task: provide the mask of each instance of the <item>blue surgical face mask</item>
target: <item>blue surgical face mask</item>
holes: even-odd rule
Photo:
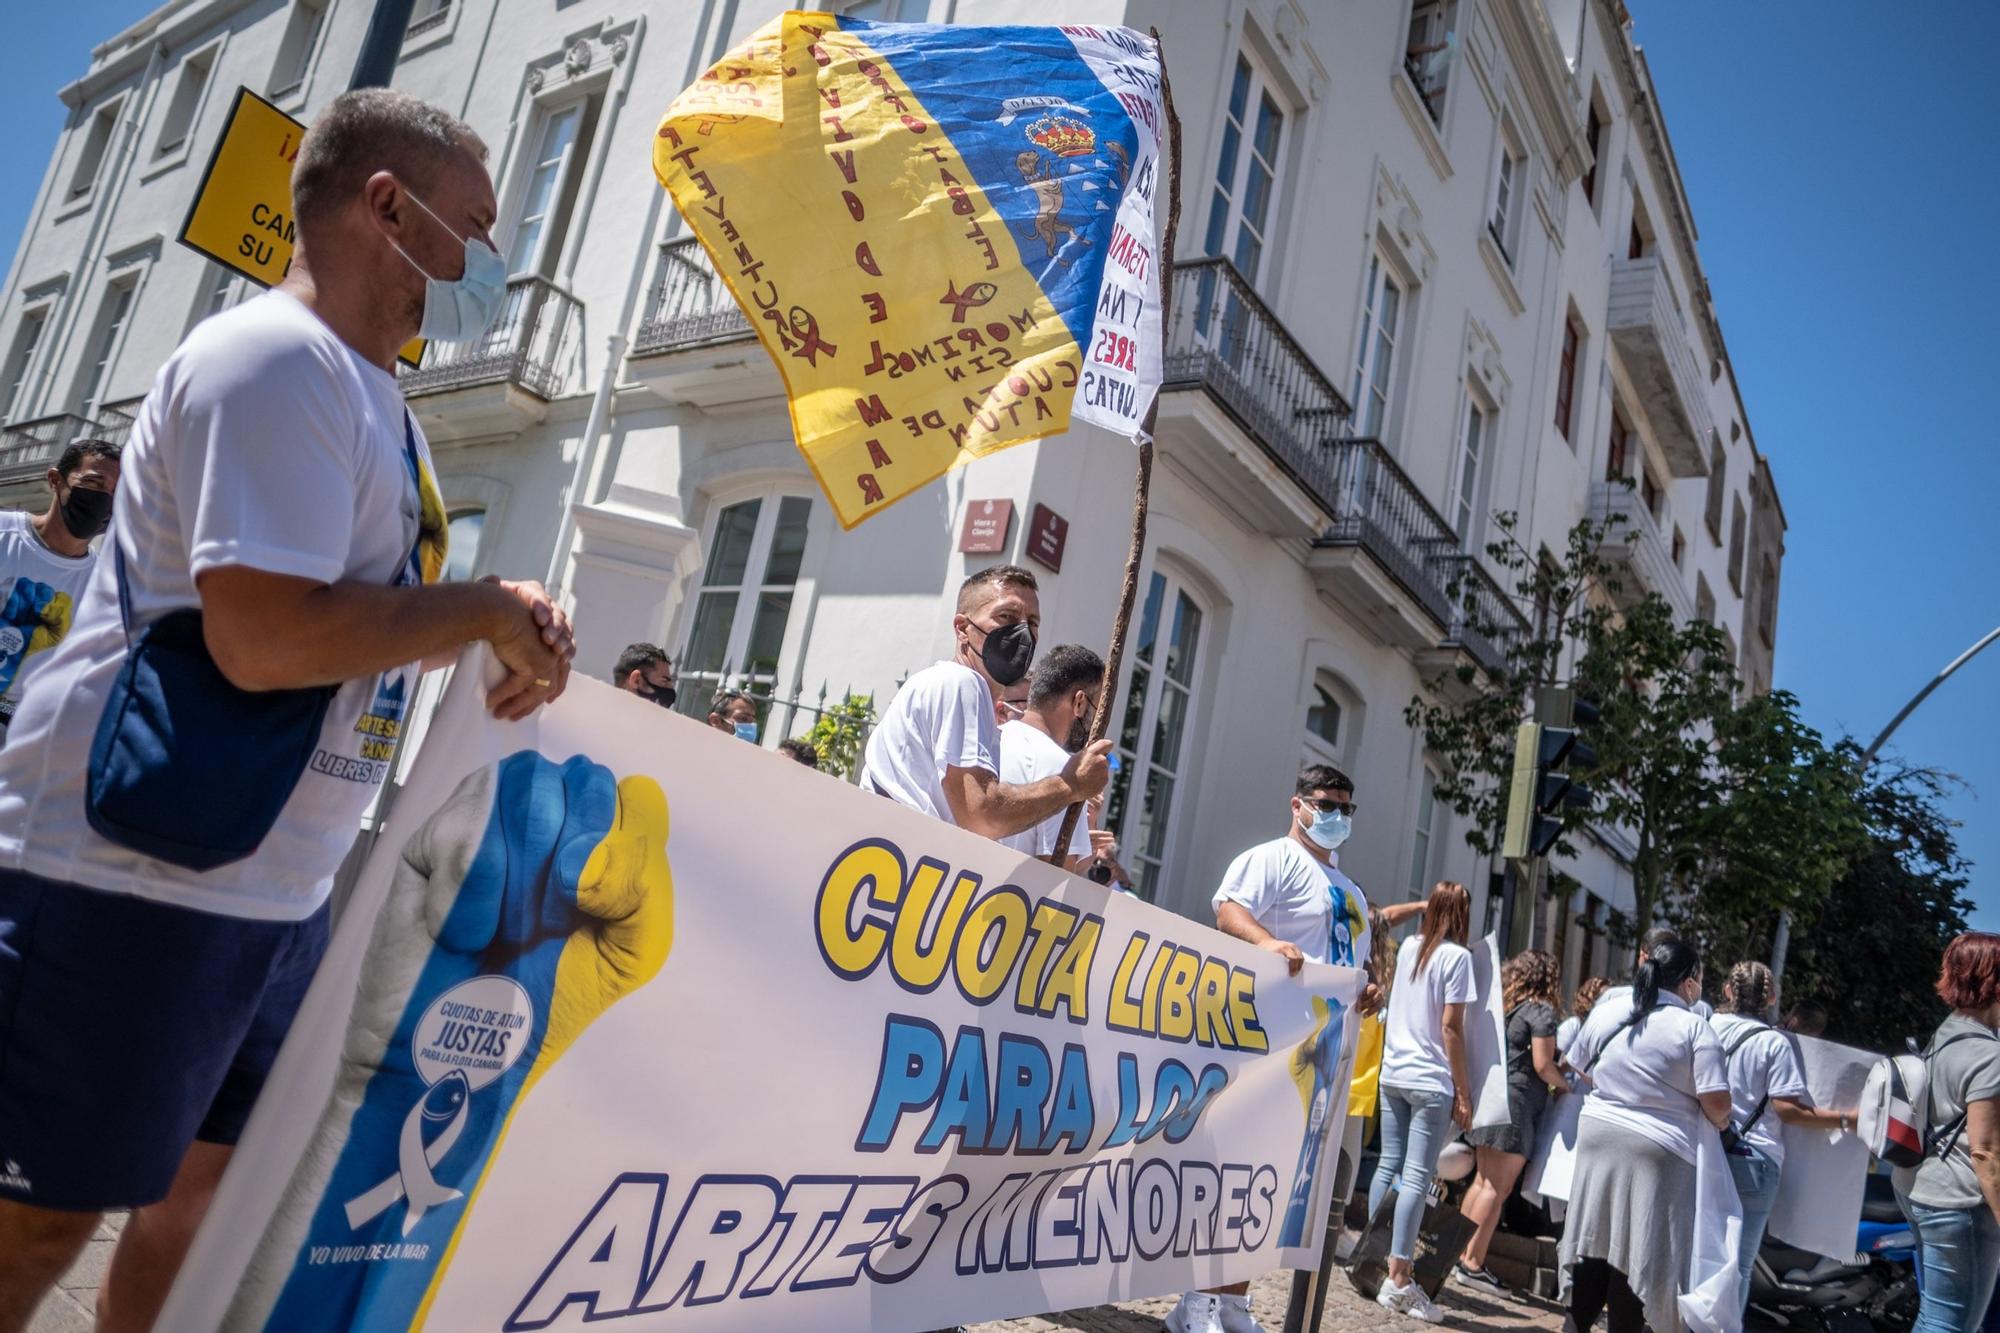
[[[751,722],[740,722],[733,724],[734,735],[740,740],[755,743],[759,740],[759,724],[753,721]]]
[[[419,337],[449,342],[469,341],[484,335],[499,313],[506,296],[506,264],[497,251],[471,236],[460,238],[464,249],[464,265],[460,278],[446,281],[430,275],[398,245],[397,251],[426,279],[427,285]],[[451,232],[450,226],[406,187],[403,193],[440,226]]]
[[[1339,848],[1350,836],[1352,828],[1351,816],[1338,811],[1328,812],[1315,810],[1309,825],[1305,826],[1306,835],[1317,845],[1330,852]]]

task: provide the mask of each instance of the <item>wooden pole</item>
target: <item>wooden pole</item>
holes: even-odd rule
[[[1160,394],[1157,389],[1140,428],[1131,538],[1118,605],[1105,662],[1105,675],[1087,744],[1102,740],[1107,732],[1136,597],[1147,533],[1150,483]],[[1158,307],[1161,321],[1163,358],[1165,339],[1170,336],[1172,265],[1180,211],[1180,128],[1171,97],[1163,45],[1157,27],[1149,31],[1160,57],[1161,100],[1166,123],[1165,179],[1168,209],[1155,267],[1159,277]],[[1080,801],[1068,807],[1048,862],[1059,867],[1067,864],[1067,850],[1084,806]]]

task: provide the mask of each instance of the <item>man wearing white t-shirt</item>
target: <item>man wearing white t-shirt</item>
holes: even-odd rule
[[[1025,787],[1061,772],[1075,752],[1083,748],[1099,699],[1104,673],[1103,661],[1093,651],[1079,645],[1063,644],[1045,653],[1034,669],[1025,703],[1019,717],[1005,722],[1000,729],[1002,781]],[[1094,861],[1109,861],[1116,842],[1109,832],[1090,829],[1087,818],[1079,818],[1071,836],[1067,861],[1070,870],[1081,873]],[[1026,831],[999,839],[1003,844],[1044,860],[1052,853],[1067,811],[1066,807]]]
[[[1300,770],[1290,802],[1290,823],[1286,835],[1252,847],[1233,860],[1212,900],[1219,930],[1280,955],[1294,975],[1308,962],[1362,967],[1370,978],[1356,1006],[1365,1015],[1380,1008],[1382,991],[1373,972],[1369,905],[1359,885],[1339,869],[1337,851],[1352,832],[1353,780],[1329,765],[1310,765]],[[1247,1282],[1211,1290],[1187,1292],[1165,1322],[1171,1333],[1245,1333],[1260,1327],[1248,1310]],[[1379,909],[1391,926],[1423,911],[1419,902]]]
[[[1029,673],[1040,616],[1038,585],[1030,570],[1002,565],[974,572],[961,586],[953,619],[955,656],[916,673],[903,684],[867,743],[861,786],[932,816],[991,838],[1005,838],[1031,829],[1075,802],[1090,800],[1103,790],[1109,775],[1110,740],[1100,741],[1067,758],[1059,772],[1022,785],[1001,778],[1001,747],[995,699]]]
[[[0,744],[4,739],[28,679],[67,633],[96,559],[89,543],[109,525],[119,470],[119,447],[101,440],[81,440],[68,445],[46,476],[53,499],[43,514],[0,513]]]
[[[112,532],[74,620],[19,709],[0,761],[0,1186],[0,1330],[19,1329],[110,1208],[132,1208],[99,1295],[100,1330],[150,1328],[324,949],[330,884],[383,777],[418,670],[485,640],[508,675],[487,700],[496,717],[519,720],[562,692],[574,646],[567,620],[535,583],[440,583],[448,526],[429,458],[394,377],[396,352],[417,334],[453,341],[481,335],[504,296],[505,268],[490,240],[496,205],[478,137],[447,113],[382,88],[337,97],[304,137],[293,168],[296,255],[277,289],[200,324],[161,369],[132,429]],[[248,715],[273,692],[328,691],[318,731],[303,733],[295,781],[272,822],[227,826],[255,803],[236,773],[271,753],[259,731],[179,735],[136,766],[142,799],[100,832],[87,816],[93,740],[135,640],[171,616],[179,659],[206,666],[163,683],[159,690],[209,716]],[[201,773],[204,787],[181,794],[158,773]],[[170,835],[209,839],[168,854]],[[131,850],[141,841],[170,860]]]

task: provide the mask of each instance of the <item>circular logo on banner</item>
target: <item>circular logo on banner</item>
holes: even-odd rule
[[[535,1011],[527,991],[509,977],[485,974],[458,984],[439,996],[423,1014],[412,1037],[412,1056],[416,1069],[428,1084],[435,1084],[454,1072],[462,1074],[472,1092],[493,1083],[520,1059],[530,1037]]]
[[[20,651],[26,644],[26,639],[21,630],[14,626],[0,626],[0,657],[11,657]]]

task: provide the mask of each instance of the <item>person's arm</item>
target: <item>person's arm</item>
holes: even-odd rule
[[[947,767],[941,785],[955,825],[990,838],[1002,838],[1023,832],[1078,801],[1087,800],[1103,789],[1109,776],[1108,755],[1114,742],[1103,739],[1072,756],[1060,773],[1028,784],[1005,784],[994,772],[979,768]]]
[[[1531,1049],[1534,1068],[1537,1076],[1553,1095],[1559,1095],[1568,1089],[1558,1063],[1555,1049],[1556,1041],[1555,1036],[1538,1036],[1531,1037]]]
[[[1967,1132],[1969,1152],[1974,1172],[1985,1200],[1996,1219],[2000,1219],[2000,1100],[1988,1098],[1972,1101],[1967,1107]]]
[[[1234,901],[1224,900],[1216,906],[1216,925],[1224,933],[1271,951],[1287,961],[1290,974],[1295,975],[1301,970],[1305,958],[1295,945],[1272,936],[1246,907]]]
[[[1376,909],[1390,929],[1400,928],[1405,922],[1421,917],[1426,904],[1421,901],[1381,906]]]
[[[452,652],[468,642],[488,640],[510,676],[489,695],[489,707],[500,718],[518,718],[562,694],[575,648],[567,618],[537,584],[490,581],[394,587],[345,580],[329,583],[237,565],[208,568],[197,577],[205,642],[223,676],[240,689],[255,692],[332,685]]]
[[[1729,1091],[1725,1090],[1702,1092],[1696,1095],[1704,1115],[1716,1128],[1721,1129],[1728,1125],[1730,1119],[1732,1106]]]
[[[1772,1096],[1770,1103],[1772,1109],[1783,1123],[1804,1128],[1835,1129],[1847,1129],[1853,1124],[1855,1112],[1848,1110],[1822,1110],[1808,1106],[1796,1099]]]
[[[1452,1119],[1462,1128],[1469,1128],[1472,1111],[1470,1092],[1471,1084],[1467,1054],[1464,1013],[1467,1006],[1463,1003],[1447,1003],[1443,1010],[1443,1035],[1447,1058],[1454,1084]]]

